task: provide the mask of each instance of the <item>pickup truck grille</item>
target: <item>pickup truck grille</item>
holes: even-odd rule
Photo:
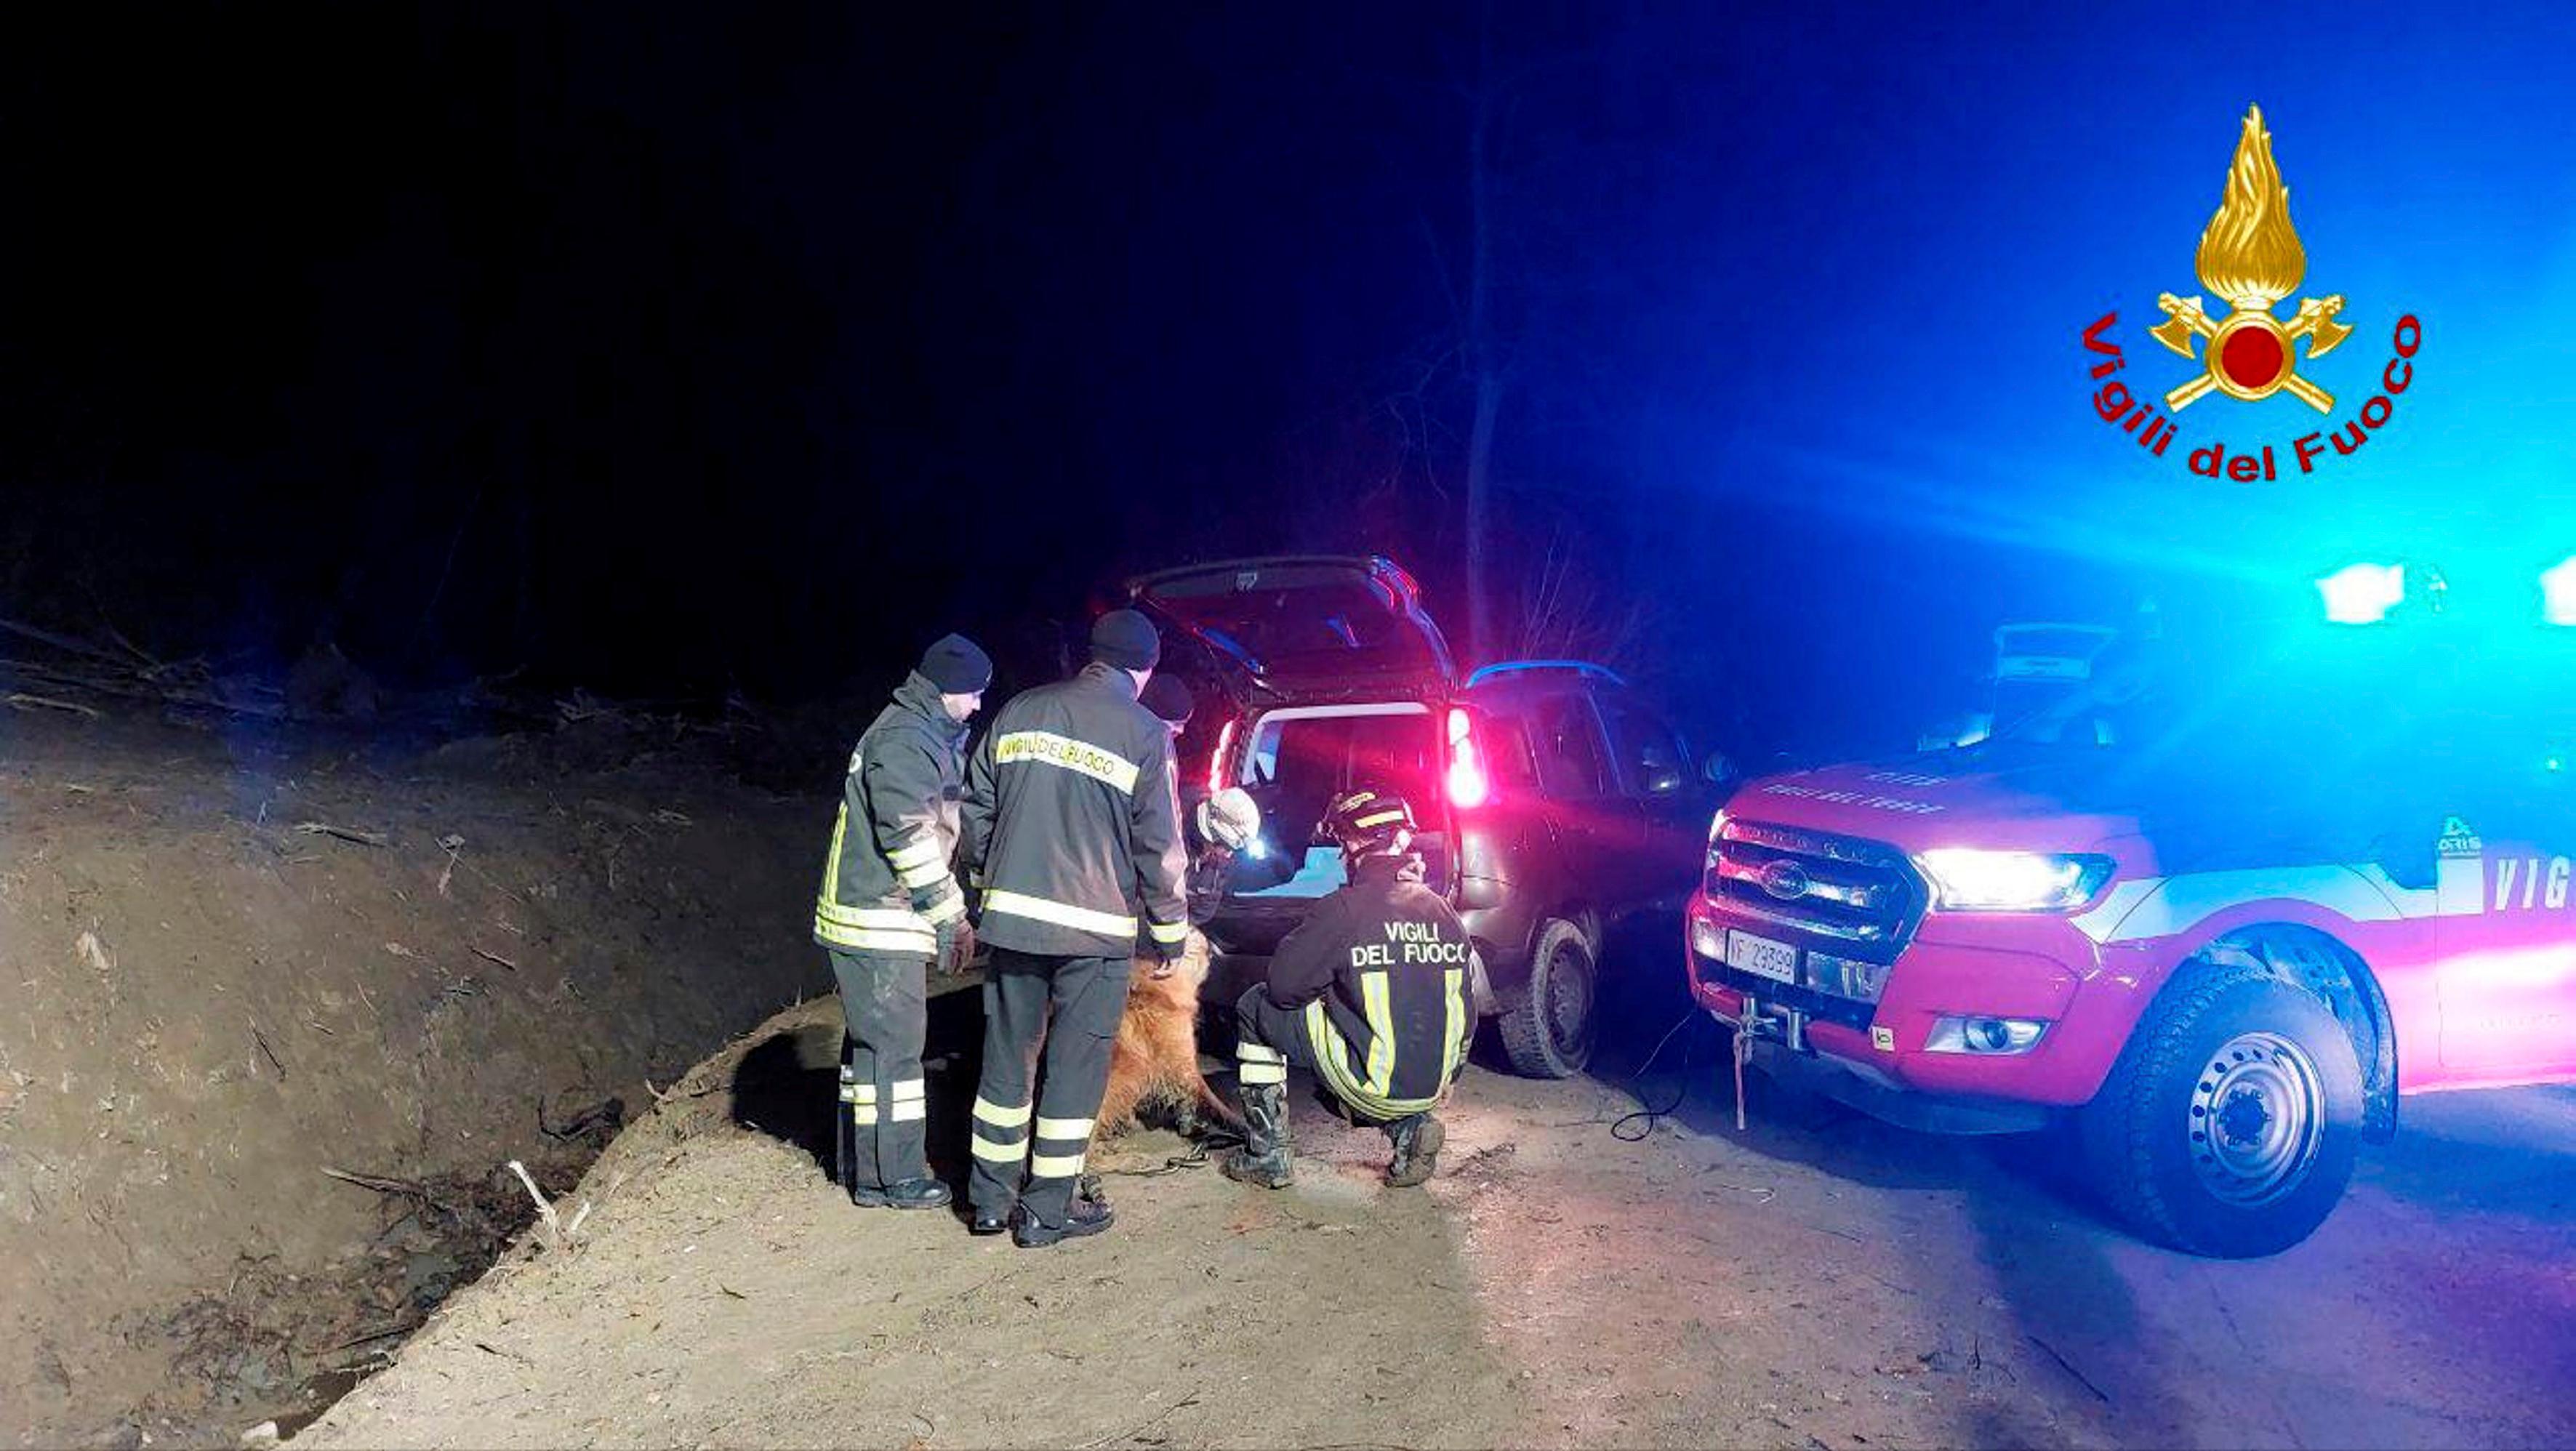
[[[1705,875],[1705,892],[1722,913],[1757,931],[1767,927],[1831,945],[1832,950],[1862,961],[1889,962],[1904,946],[1920,921],[1927,899],[1926,886],[1902,851],[1887,844],[1729,818],[1713,846]]]

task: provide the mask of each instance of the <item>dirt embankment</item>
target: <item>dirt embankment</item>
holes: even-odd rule
[[[390,761],[320,744],[0,711],[0,961],[11,987],[0,1043],[0,1440],[36,1443],[232,1442],[251,1423],[281,1416],[290,1430],[456,1285],[472,1279],[533,1208],[505,1162],[518,1158],[550,1192],[567,1188],[626,1119],[713,1045],[827,982],[805,932],[819,807],[746,789],[675,757],[612,741],[583,768],[565,735],[471,741]]]

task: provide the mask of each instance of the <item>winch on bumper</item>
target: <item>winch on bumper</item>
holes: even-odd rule
[[[2041,1127],[2060,1109],[2094,1097],[2140,1010],[2138,964],[2107,963],[2105,950],[2065,915],[1945,914],[1928,910],[1929,893],[1904,854],[1884,844],[1749,823],[1731,823],[1687,912],[1685,956],[1694,999],[1751,1044],[1752,1061],[1776,1078],[1804,1082],[1821,1093],[1904,1127],[1951,1133],[2012,1132]]]

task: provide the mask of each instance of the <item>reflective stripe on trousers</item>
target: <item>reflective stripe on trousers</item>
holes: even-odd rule
[[[1029,1153],[1027,1128],[1034,1110],[1025,1103],[1014,1106],[996,1105],[980,1094],[973,1103],[970,1132],[970,1151],[974,1157],[998,1164],[1019,1165]]]
[[[1285,1056],[1276,1050],[1248,1040],[1238,1041],[1238,1082],[1245,1085],[1275,1085],[1287,1082],[1288,1070]]]

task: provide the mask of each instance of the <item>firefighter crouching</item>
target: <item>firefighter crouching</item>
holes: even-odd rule
[[[980,894],[976,932],[991,949],[984,992],[986,1028],[982,1076],[971,1116],[969,1193],[975,1234],[1011,1232],[1020,1247],[1035,1248],[1108,1229],[1113,1217],[1106,1205],[1076,1193],[1126,999],[1130,965],[1141,943],[1166,975],[1188,938],[1171,733],[1137,699],[1159,659],[1160,639],[1143,615],[1122,609],[1103,616],[1092,628],[1090,664],[1072,680],[1022,693],[1001,710],[970,763],[962,823],[964,860]]]
[[[1248,1142],[1219,1164],[1226,1177],[1268,1188],[1284,1188],[1292,1181],[1293,1157],[1285,1091],[1289,1066],[1305,1067],[1358,1117],[1381,1125],[1393,1145],[1385,1182],[1404,1188],[1431,1178],[1445,1134],[1432,1112],[1461,1070],[1474,1022],[1466,993],[1473,948],[1463,924],[1448,904],[1423,884],[1424,864],[1411,849],[1416,824],[1407,803],[1390,793],[1359,790],[1333,801],[1324,824],[1343,852],[1347,881],[1277,945],[1265,981],[1239,1000],[1238,1082]]]
[[[925,1080],[921,1058],[927,1021],[925,969],[934,956],[953,965],[965,924],[964,898],[949,864],[957,840],[966,727],[992,677],[992,662],[975,644],[953,633],[934,644],[860,740],[851,757],[815,912],[814,936],[829,952],[845,1014],[835,1168],[856,1205],[926,1210],[950,1203],[949,1190],[928,1173],[924,1149]]]

